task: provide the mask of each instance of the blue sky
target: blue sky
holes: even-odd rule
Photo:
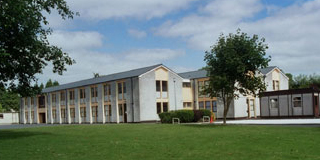
[[[320,25],[320,1],[284,0],[176,0],[169,1],[159,0],[89,0],[66,0],[71,10],[79,12],[80,16],[73,19],[64,21],[54,12],[48,16],[53,33],[49,38],[50,43],[59,46],[76,60],[76,64],[68,67],[63,76],[53,75],[51,65],[45,68],[43,74],[39,75],[39,82],[46,82],[49,78],[57,80],[61,83],[66,83],[93,77],[93,72],[104,75],[151,65],[162,63],[177,72],[189,71],[199,69],[205,65],[203,59],[205,52],[214,44],[221,33],[233,33],[239,28],[250,35],[256,34],[266,38],[266,42],[269,46],[267,54],[273,56],[270,65],[277,65],[285,71],[295,74],[308,74],[317,73],[320,66],[320,49],[318,38],[320,34],[318,29]]]

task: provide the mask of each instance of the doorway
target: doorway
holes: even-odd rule
[[[315,117],[319,117],[319,100],[318,96],[314,96],[314,115]]]
[[[127,110],[126,103],[122,104],[120,104],[118,105],[119,109],[119,120],[123,122],[123,123],[127,123]]]
[[[46,114],[44,113],[39,113],[39,123],[46,123]]]
[[[247,99],[248,108],[247,109],[248,114],[248,118],[256,118],[255,111],[255,99]]]

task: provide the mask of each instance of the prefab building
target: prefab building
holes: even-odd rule
[[[268,117],[272,118],[281,117],[319,117],[319,96],[320,90],[317,88],[311,87],[313,88],[295,89],[287,90],[283,90],[268,92],[262,92],[260,99],[260,114],[263,119]]]

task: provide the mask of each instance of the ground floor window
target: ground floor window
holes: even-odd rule
[[[199,102],[199,109],[204,109],[204,102]]]
[[[190,102],[183,102],[183,108],[191,108],[192,107],[192,103]]]
[[[25,119],[28,120],[28,112],[25,112]]]
[[[86,117],[86,108],[85,107],[81,107],[80,109],[80,113],[82,118]]]
[[[53,109],[52,111],[52,115],[53,119],[56,119],[56,109]]]
[[[205,109],[213,112],[217,112],[217,102],[214,100],[209,100],[205,101],[199,101],[199,109]]]
[[[111,105],[104,105],[104,111],[106,116],[111,116]]]
[[[212,110],[213,112],[217,112],[217,102],[216,101],[212,101]]]
[[[270,101],[270,107],[273,108],[278,108],[278,99],[276,98],[271,98]]]
[[[296,107],[302,107],[302,104],[301,97],[294,97],[293,100],[293,106]]]
[[[157,111],[157,114],[164,112],[168,112],[169,108],[168,107],[168,102],[157,102],[156,105],[157,109],[156,107]]]
[[[66,118],[66,112],[65,114],[66,109],[61,109],[61,118]]]
[[[119,114],[121,116],[123,116],[126,111],[126,103],[122,104],[118,104]]]
[[[70,112],[71,118],[75,118],[75,108],[70,108]]]

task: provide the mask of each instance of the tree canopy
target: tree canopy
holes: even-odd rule
[[[263,68],[267,67],[271,57],[266,57],[266,50],[268,47],[264,38],[259,39],[257,35],[253,35],[253,37],[249,37],[247,34],[242,32],[238,29],[235,35],[231,33],[227,36],[221,35],[215,45],[211,46],[211,50],[207,51],[204,59],[206,63],[206,69],[209,79],[209,84],[204,88],[204,92],[212,97],[217,97],[222,99],[224,107],[224,123],[226,123],[226,117],[232,100],[240,96],[240,94],[245,95],[251,95],[256,96],[258,92],[265,90],[265,85],[262,76],[256,76],[256,72],[259,68]]]
[[[61,48],[49,44],[47,37],[53,31],[47,26],[49,23],[43,13],[51,13],[52,10],[57,10],[62,19],[73,18],[74,14],[69,8],[64,0],[1,0],[0,3],[0,86],[2,86],[18,93],[22,96],[29,96],[36,93],[36,86],[32,86],[32,83],[37,81],[35,74],[40,73],[48,63],[52,63],[54,73],[62,74],[66,69],[66,65],[71,65],[76,62],[69,57],[67,53],[63,52]]]
[[[46,84],[45,87],[46,88],[53,87],[54,86],[58,86],[59,85],[58,81],[51,82],[53,81],[50,79],[49,79]]]
[[[289,78],[289,89],[307,88],[309,88],[311,86],[318,86],[316,87],[320,88],[320,75],[315,74],[309,75],[302,74],[295,76],[289,73],[286,73],[286,74]]]

